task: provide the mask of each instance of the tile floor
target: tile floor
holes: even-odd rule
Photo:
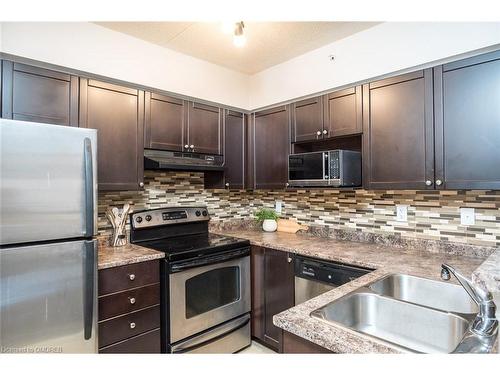
[[[253,340],[251,346],[238,353],[240,354],[277,354],[274,351],[254,341]]]

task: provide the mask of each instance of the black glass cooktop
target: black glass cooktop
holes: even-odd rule
[[[167,260],[172,261],[181,260],[198,257],[219,252],[223,252],[248,246],[250,245],[249,241],[244,239],[214,234],[204,233],[202,234],[192,234],[184,236],[180,236],[163,239],[137,243],[138,245],[165,252]]]

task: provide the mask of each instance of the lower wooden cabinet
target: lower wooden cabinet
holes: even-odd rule
[[[161,347],[160,324],[160,295],[159,272],[159,260],[151,261],[105,269],[99,271],[99,295],[98,299],[99,311],[98,325],[99,333],[99,353],[160,353]]]
[[[283,333],[283,353],[286,354],[332,354],[335,353],[331,351],[314,343],[295,335],[285,331]]]
[[[252,280],[252,336],[273,349],[279,352],[283,352],[283,330],[273,325],[273,316],[293,306],[294,304],[294,269],[292,259],[288,253],[267,248],[253,246],[251,254]]]

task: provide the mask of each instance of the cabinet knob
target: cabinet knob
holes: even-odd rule
[[[229,182],[226,182],[225,185],[225,187],[229,187]]]
[[[442,184],[442,180],[439,179],[435,181],[435,183],[437,186],[441,186]]]
[[[144,182],[140,182],[139,185],[141,188],[144,187]]]
[[[129,278],[132,282],[135,278],[135,274],[129,274]]]
[[[130,304],[133,304],[131,305],[135,304],[136,300],[134,297],[129,297],[129,300]]]
[[[321,131],[319,130],[316,132],[317,136],[320,136],[321,135]]]
[[[184,146],[185,149],[189,149],[189,145],[187,144],[185,145]]]
[[[136,323],[135,322],[131,322],[130,324],[130,328],[133,329],[136,327]]]
[[[431,186],[432,185],[432,181],[430,180],[426,180],[425,183],[427,186]]]
[[[287,258],[288,263],[291,263],[293,259],[290,257]]]
[[[289,187],[290,184],[288,182],[284,185],[287,187]]]
[[[323,133],[325,136],[328,132],[325,128],[322,133]]]
[[[194,145],[193,144],[189,146],[192,151],[194,149]]]

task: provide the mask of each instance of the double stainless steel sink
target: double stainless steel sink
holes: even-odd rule
[[[323,307],[312,312],[311,316],[328,323],[338,324],[361,333],[372,336],[389,343],[403,351],[428,353],[479,352],[489,351],[496,337],[478,338],[470,333],[470,327],[478,312],[478,308],[467,293],[461,286],[402,274],[391,274],[369,285],[358,289]]]

